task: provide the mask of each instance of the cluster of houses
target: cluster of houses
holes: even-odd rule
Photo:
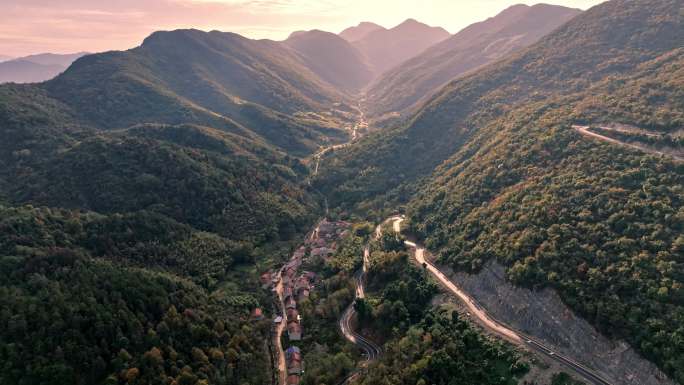
[[[345,222],[329,222],[325,220],[320,222],[315,231],[293,255],[290,261],[282,267],[279,275],[264,273],[261,277],[262,284],[265,288],[272,285],[275,287],[282,279],[282,297],[285,314],[274,319],[275,325],[285,321],[289,342],[301,341],[303,333],[302,320],[297,308],[297,303],[308,298],[316,280],[316,273],[306,271],[299,273],[300,268],[309,250],[308,257],[328,257],[334,253],[337,241],[348,231],[349,223]],[[287,385],[294,385],[299,384],[303,370],[302,354],[299,348],[294,345],[285,350],[285,355],[287,371]]]
[[[308,271],[298,275],[297,271],[301,263],[301,256],[292,259],[283,269],[281,276],[283,288],[283,298],[285,309],[285,320],[287,323],[287,330],[289,341],[300,341],[302,337],[302,328],[301,317],[298,312],[297,307],[297,303],[309,297],[309,295],[316,277],[314,273]],[[301,248],[297,253],[305,253]]]
[[[350,223],[342,221],[338,221],[330,222],[326,220],[322,220],[319,224],[310,238],[308,238],[305,244],[311,249],[310,257],[327,257],[333,254],[336,250],[337,240],[345,236],[349,230]]]
[[[308,297],[315,281],[316,275],[311,272],[304,272],[300,274],[298,272],[306,252],[306,247],[302,245],[294,254],[292,259],[282,268],[280,276],[282,280],[282,297],[284,305],[285,315],[281,318],[280,322],[286,322],[286,328],[288,337],[290,342],[301,341],[303,332],[302,323],[302,318],[297,309],[297,304]],[[286,385],[298,385],[303,372],[303,365],[301,352],[299,348],[293,345],[288,348],[285,352],[286,365],[287,369],[287,376]]]

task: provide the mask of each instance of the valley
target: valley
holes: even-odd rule
[[[392,28],[365,21],[338,34],[317,29],[295,31],[275,40],[191,28],[152,32],[134,48],[90,54],[28,56],[34,60],[58,60],[48,77],[0,84],[0,385],[402,385],[672,385],[684,383],[684,7],[680,0],[608,0],[583,10],[551,4],[511,5],[454,33],[404,16]]]

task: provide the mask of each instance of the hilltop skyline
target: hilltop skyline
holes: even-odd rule
[[[413,2],[406,0],[395,1],[379,0],[373,2],[328,0],[324,1],[294,0],[262,0],[258,1],[228,0],[120,0],[111,2],[75,0],[65,0],[57,7],[44,0],[7,1],[0,5],[0,54],[16,57],[45,52],[70,53],[83,51],[94,52],[127,49],[136,46],[153,31],[186,28],[228,31],[238,33],[250,38],[261,39],[284,40],[292,31],[318,29],[337,33],[360,22],[369,21],[390,28],[409,18],[434,26],[441,26],[453,34],[471,23],[483,20],[514,4],[535,4],[539,1],[485,0],[473,5],[444,0],[432,0],[432,6],[416,8]],[[602,2],[601,0],[553,0],[545,3],[585,9]]]

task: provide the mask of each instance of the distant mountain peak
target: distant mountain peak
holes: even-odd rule
[[[10,82],[23,83],[29,83],[45,81],[54,77],[68,68],[73,62],[81,57],[90,54],[86,52],[77,52],[79,53],[66,54],[44,53],[36,54],[4,61],[0,56],[0,83]]]
[[[503,11],[501,12],[505,12],[509,10],[518,9],[524,9],[532,7],[526,4],[520,3],[519,4],[515,4],[508,7]]]
[[[290,34],[287,39],[287,40],[301,36],[306,34],[310,32],[311,31],[300,30],[299,31],[295,31]]]
[[[377,24],[370,22],[361,22],[356,26],[347,28],[338,35],[347,41],[352,42],[357,41],[362,39],[371,33],[380,30],[386,30],[385,28]]]
[[[420,22],[417,20],[413,18],[409,18],[397,26],[398,27],[404,25],[416,25],[427,26],[427,24]]]
[[[300,37],[309,36],[320,36],[337,37],[338,35],[333,34],[333,33],[317,29],[313,29],[311,30],[302,30],[293,32],[288,36],[287,40],[291,40],[291,39]]]
[[[368,28],[369,27],[379,29],[384,29],[384,27],[372,22],[367,22],[363,21],[365,22],[360,22],[356,27]]]
[[[323,80],[336,87],[345,91],[356,92],[369,83],[372,78],[372,71],[362,54],[349,41],[338,35],[329,32],[317,30],[299,31],[292,34],[283,43],[300,54],[302,58],[309,68]]]
[[[370,100],[376,110],[370,113],[382,113],[409,108],[449,80],[467,73],[476,68],[506,55],[512,52],[530,45],[581,12],[580,10],[559,6],[543,4],[532,6],[519,4],[508,7],[495,16],[469,26],[442,41],[375,80],[375,82],[369,89]],[[412,22],[406,21],[407,26],[402,29],[407,34],[417,34],[411,30],[422,30],[426,28],[411,27]]]
[[[432,27],[413,19],[409,19],[390,29],[382,29],[371,32],[361,39],[352,42],[366,57],[376,74],[380,74],[406,60],[416,55],[431,46],[451,36],[447,31],[439,27]]]
[[[424,23],[412,18],[409,18],[393,28],[393,29],[412,28],[426,28],[443,29],[440,27],[432,27],[425,23]]]

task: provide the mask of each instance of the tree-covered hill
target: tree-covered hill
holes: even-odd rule
[[[278,151],[263,141],[211,128],[191,125],[137,125],[128,129],[103,131],[82,125],[71,109],[34,86],[0,86],[0,206],[0,361],[2,365],[1,383],[28,384],[145,384],[266,383],[269,379],[268,353],[262,342],[268,338],[267,328],[249,322],[249,310],[269,303],[260,293],[254,263],[264,263],[264,257],[255,255],[255,249],[282,241],[308,229],[318,206],[299,182],[307,172],[298,159]],[[222,288],[226,282],[241,282],[239,290],[225,292]],[[28,202],[42,207],[25,206]]]
[[[439,256],[440,262],[461,270],[476,271],[493,258],[507,267],[508,278],[521,285],[555,288],[568,305],[609,336],[626,340],[680,383],[684,382],[684,298],[683,241],[684,168],[666,156],[655,156],[581,136],[570,127],[574,124],[625,123],[656,133],[672,133],[682,129],[682,42],[684,38],[682,2],[669,0],[613,1],[594,7],[523,52],[449,84],[431,100],[406,125],[366,137],[359,146],[342,149],[324,161],[318,185],[326,191],[333,205],[394,209],[397,203],[406,202],[412,228]]]
[[[145,125],[122,131],[113,131],[78,137],[64,133],[23,142],[17,141],[1,155],[8,161],[2,175],[3,195],[11,202],[90,210],[105,213],[151,210],[200,229],[219,233],[232,239],[254,239],[258,241],[286,239],[309,224],[317,207],[310,195],[301,185],[301,180],[308,172],[299,160],[247,139],[210,128],[195,126]]]
[[[35,245],[37,233],[27,232],[38,228],[24,228],[16,239],[4,231],[0,256],[0,359],[2,363],[0,382],[16,384],[168,384],[224,384],[245,382],[264,383],[269,380],[267,355],[261,342],[268,335],[264,325],[251,325],[247,323],[250,306],[254,306],[255,299],[233,301],[212,295],[205,289],[179,276],[144,269],[125,267],[119,263],[95,258],[73,246],[67,247],[56,246],[66,240],[41,240],[42,245]],[[46,215],[34,216],[31,208],[9,211],[3,208],[2,230],[28,224]],[[72,233],[81,223],[77,214],[71,214],[63,224]],[[49,234],[58,237],[61,233],[52,229]],[[24,245],[29,236],[34,246]],[[18,216],[30,215],[28,223]],[[47,219],[56,220],[50,214]]]
[[[168,32],[156,32],[146,39],[141,46],[127,51],[116,51],[86,56],[78,60],[65,72],[51,81],[33,86],[46,91],[45,95],[68,107],[74,117],[83,124],[102,129],[119,129],[142,123],[187,124],[200,124],[251,137],[257,137],[297,155],[305,155],[314,151],[323,142],[344,140],[343,123],[352,117],[346,104],[348,97],[314,73],[298,53],[281,43],[264,40],[251,40],[236,34],[190,30],[177,30]]]

